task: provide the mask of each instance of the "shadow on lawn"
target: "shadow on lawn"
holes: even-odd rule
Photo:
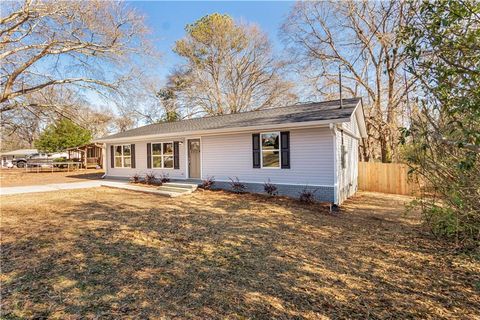
[[[92,180],[96,180],[101,178],[104,174],[104,172],[100,172],[97,170],[93,172],[84,173],[80,174],[76,174],[68,175],[65,177],[72,178],[81,179]]]
[[[4,274],[9,277],[2,288],[5,313],[14,309],[27,310],[26,317],[93,317],[118,318],[124,316],[135,318],[163,317],[198,318],[308,318],[317,319],[323,316],[338,318],[404,318],[427,317],[434,312],[447,318],[445,311],[457,303],[466,304],[473,303],[476,297],[459,292],[445,293],[446,289],[457,286],[462,279],[445,277],[441,283],[434,280],[443,269],[442,261],[428,259],[436,254],[434,246],[415,236],[416,228],[396,218],[390,212],[376,220],[367,215],[345,215],[332,216],[279,200],[270,201],[252,196],[238,197],[227,194],[211,195],[211,199],[203,195],[175,200],[124,192],[124,203],[107,199],[85,202],[66,211],[58,210],[55,221],[48,221],[49,228],[3,245],[3,256],[8,257],[2,264]],[[452,272],[463,272],[452,267]],[[463,299],[452,303],[452,298]],[[136,204],[129,204],[135,198]]]

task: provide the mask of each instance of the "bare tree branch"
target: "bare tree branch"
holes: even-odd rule
[[[403,13],[405,9],[402,1],[389,1],[377,2],[348,0],[341,2],[332,1],[312,2],[297,2],[282,28],[284,38],[289,54],[293,53],[292,63],[303,79],[307,88],[311,88],[312,94],[331,98],[338,95],[338,66],[343,67],[343,91],[353,96],[364,95],[370,103],[366,105],[367,130],[370,135],[367,141],[368,147],[363,150],[363,159],[378,158],[387,163],[398,157],[397,147],[398,141],[398,127],[402,125],[400,115],[406,107],[406,92],[414,87],[414,82],[410,80],[407,86],[402,76],[404,62],[401,54],[404,49],[397,39],[398,29],[406,22]]]

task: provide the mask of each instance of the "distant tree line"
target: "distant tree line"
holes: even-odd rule
[[[398,145],[399,127],[406,123],[407,93],[413,84],[411,77],[405,77],[403,47],[397,39],[398,31],[405,22],[406,5],[400,1],[378,2],[300,2],[293,6],[281,29],[286,54],[274,54],[270,40],[257,25],[237,22],[230,16],[216,13],[208,15],[186,26],[185,37],[176,41],[173,51],[184,61],[175,67],[163,85],[146,71],[157,63],[158,54],[147,37],[148,30],[141,15],[123,3],[96,0],[85,2],[28,1],[9,3],[0,21],[0,49],[3,62],[0,75],[2,86],[0,104],[2,119],[2,136],[5,141],[14,140],[30,144],[53,118],[65,117],[90,128],[95,136],[128,129],[140,123],[150,123],[284,106],[307,100],[338,99],[338,66],[343,70],[344,96],[364,96],[369,136],[364,142],[361,154],[364,160],[398,161],[402,156]],[[92,99],[104,108],[89,106]],[[36,125],[24,126],[35,119],[39,119]]]

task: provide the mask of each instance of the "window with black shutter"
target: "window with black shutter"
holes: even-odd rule
[[[290,169],[290,135],[288,131],[283,132],[270,132],[252,135],[253,141],[252,148],[253,146],[253,168],[279,169]]]
[[[169,142],[147,143],[147,168],[150,169],[152,168],[157,169],[180,169],[179,148],[179,144],[178,140],[173,142]]]
[[[111,167],[114,168],[131,168],[132,166],[132,146],[134,146],[135,145],[128,144],[124,144],[122,145],[115,145],[111,146]]]

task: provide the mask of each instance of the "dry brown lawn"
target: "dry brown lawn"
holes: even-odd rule
[[[306,207],[291,200],[279,198],[273,200],[260,196],[200,191],[191,196],[172,199],[146,194],[103,188],[1,197],[2,211],[2,276],[2,316],[6,319],[28,318],[77,319],[83,318],[108,319],[128,318],[137,319],[272,319],[336,319],[340,318],[359,319],[478,319],[480,315],[480,263],[466,256],[454,255],[422,228],[416,216],[404,214],[403,204],[409,198],[371,193],[362,193],[347,202],[341,212],[332,216],[321,206]]]
[[[23,169],[0,169],[0,187],[7,187],[24,186],[33,185],[40,185],[58,183],[80,182],[83,179],[98,179],[103,175],[104,171],[93,169],[72,171],[70,172],[50,172],[46,171],[42,172],[28,172]]]

